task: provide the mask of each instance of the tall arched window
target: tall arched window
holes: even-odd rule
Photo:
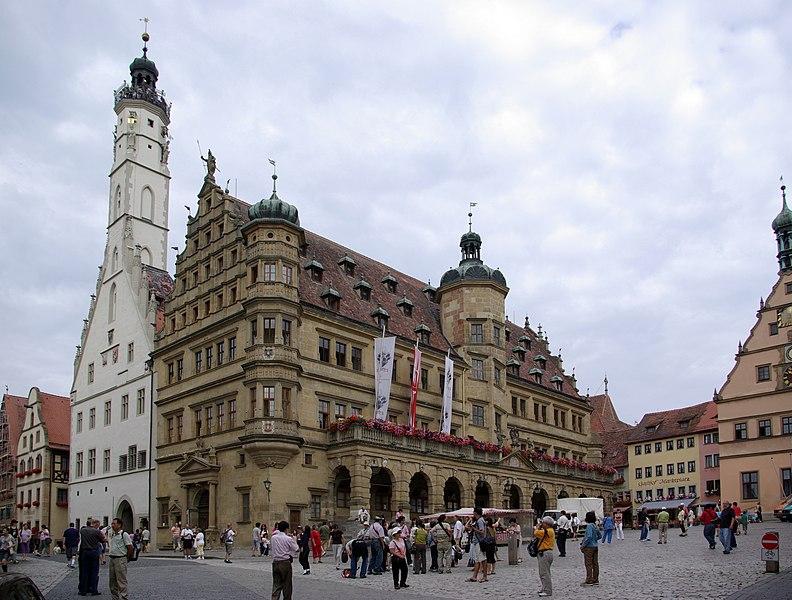
[[[116,189],[114,205],[113,206],[113,220],[117,219],[121,212],[121,189],[119,184]]]
[[[116,315],[116,310],[117,294],[116,285],[117,284],[113,283],[110,290],[109,302],[108,317],[108,322],[114,322]]]
[[[146,187],[142,190],[141,197],[141,203],[140,214],[143,219],[152,220],[154,212],[154,196],[150,187]]]
[[[40,453],[36,458],[35,461],[35,467],[39,469],[42,468],[42,457]]]
[[[32,470],[33,468],[33,461],[32,457],[29,457],[27,460],[27,470]]]
[[[20,462],[19,467],[19,472],[24,472],[25,470],[25,462],[23,458]]]
[[[143,248],[141,251],[140,255],[141,259],[141,262],[146,265],[151,265],[151,254],[148,248]]]
[[[117,247],[115,249],[114,247],[112,254],[111,267],[111,271],[114,272],[117,270],[118,266],[118,259],[119,255]]]

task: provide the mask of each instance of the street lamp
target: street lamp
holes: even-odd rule
[[[272,486],[272,483],[269,478],[268,478],[263,481],[263,484],[267,493],[268,501],[269,503],[270,498],[270,494]]]

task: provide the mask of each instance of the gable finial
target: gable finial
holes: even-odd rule
[[[783,176],[783,174],[780,178],[781,186],[780,188],[782,192],[782,197],[783,205],[785,206],[787,205],[785,191],[786,187],[784,183]]]
[[[607,375],[605,372],[604,383],[604,392],[607,397],[608,394],[608,380]]]
[[[473,207],[477,206],[477,202],[470,202],[469,205],[469,211],[468,215],[469,219],[469,232],[472,232],[472,219],[473,213],[472,211]]]
[[[276,184],[278,176],[277,177],[276,170],[276,161],[272,159],[268,159],[268,162],[272,165],[273,169],[273,173],[272,177],[273,183],[273,194],[276,194]]]

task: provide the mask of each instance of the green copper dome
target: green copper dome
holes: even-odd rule
[[[130,65],[130,72],[134,78],[135,71],[144,71],[153,75],[155,81],[158,77],[158,70],[156,67],[155,63],[144,56],[142,57],[135,58]]]
[[[785,195],[784,197],[782,209],[772,222],[772,227],[775,232],[792,227],[792,210],[789,209],[787,205]]]
[[[263,199],[248,208],[248,214],[251,221],[264,219],[269,220],[282,220],[299,227],[300,225],[297,208],[279,198],[274,191],[269,199]]]
[[[462,252],[462,259],[457,267],[449,270],[441,277],[440,288],[459,280],[490,280],[506,287],[506,280],[501,272],[486,265],[480,258],[480,250],[482,243],[481,237],[471,230],[462,235],[460,245]]]

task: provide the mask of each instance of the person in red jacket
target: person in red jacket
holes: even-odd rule
[[[699,518],[699,520],[704,526],[703,534],[709,544],[710,549],[715,549],[716,545],[715,539],[716,525],[718,517],[712,505],[706,505],[702,513]]]

